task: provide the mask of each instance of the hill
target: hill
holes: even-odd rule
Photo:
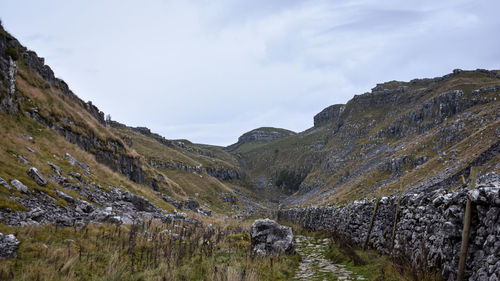
[[[499,146],[500,78],[499,71],[479,70],[472,71],[457,70],[445,76],[429,79],[417,79],[407,82],[393,81],[377,85],[371,92],[355,96],[344,105],[335,105],[328,107],[314,117],[314,127],[292,136],[271,142],[241,153],[246,172],[254,181],[254,186],[271,186],[292,195],[281,203],[321,204],[347,201],[396,192],[401,187],[429,191],[439,187],[449,188],[459,185],[459,175],[468,175],[468,166],[481,166],[481,174],[499,170]]]

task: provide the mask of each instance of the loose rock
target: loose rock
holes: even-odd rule
[[[6,235],[0,233],[0,258],[12,258],[17,257],[17,253],[16,252],[19,247],[20,243],[18,239],[12,234]]]
[[[283,254],[283,253],[290,254],[294,253],[295,249],[293,239],[293,235],[291,227],[283,226],[272,220],[268,219],[260,219],[253,222],[251,229],[251,240],[252,250],[258,255]]]
[[[23,183],[16,179],[15,179],[11,181],[11,185],[13,185],[19,192],[27,194],[29,193],[29,191],[28,187],[23,184]]]
[[[12,189],[8,183],[3,179],[0,177],[0,185],[5,187],[6,189],[10,190]]]
[[[38,185],[43,186],[47,185],[47,181],[41,173],[35,167],[31,167],[28,171],[28,175],[33,178],[33,179]]]

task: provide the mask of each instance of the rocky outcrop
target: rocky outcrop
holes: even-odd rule
[[[254,221],[251,227],[251,246],[255,254],[263,256],[273,254],[277,255],[282,254],[290,254],[294,253],[295,248],[294,246],[293,235],[291,227],[283,226],[270,219],[261,219]]]
[[[11,181],[11,185],[15,187],[18,191],[22,193],[27,194],[29,193],[29,191],[28,187],[23,184],[23,183],[16,179],[15,179]]]
[[[207,216],[211,216],[211,210],[209,210],[205,208],[201,208],[199,204],[195,199],[189,198],[184,202],[184,206],[186,210],[187,209],[201,214]]]
[[[19,247],[20,243],[18,239],[12,234],[6,235],[0,233],[0,258],[13,258],[17,257],[17,253],[16,253]]]
[[[316,127],[329,123],[338,123],[340,116],[344,110],[346,105],[342,104],[335,104],[337,105],[332,105],[324,109],[319,113],[314,116],[314,127]]]
[[[89,102],[85,103],[85,108],[90,114],[92,116],[102,125],[105,126],[106,124],[104,117],[104,113],[98,109],[95,105],[93,105],[91,101],[87,101]]]
[[[244,134],[238,138],[238,142],[225,148],[229,151],[232,151],[244,144],[250,142],[272,141],[280,139],[286,137],[296,135],[295,132],[283,129],[267,127],[263,127],[261,128],[255,129]]]
[[[169,214],[144,197],[134,194],[114,186],[109,186],[105,189],[98,184],[93,183],[89,184],[85,183],[72,184],[63,177],[51,174],[49,178],[66,190],[76,192],[81,198],[76,198],[63,191],[55,189],[54,194],[61,199],[67,202],[68,206],[61,206],[57,199],[43,192],[32,191],[28,197],[9,196],[29,211],[14,211],[7,209],[0,209],[0,221],[9,225],[21,226],[45,224],[80,227],[90,222],[104,222],[120,224],[132,224],[148,219],[160,220],[165,222],[180,221],[197,224],[201,223],[181,214]],[[12,185],[16,186],[13,181]]]
[[[403,256],[418,265],[441,270],[444,280],[455,280],[457,271],[464,211],[467,197],[471,198],[473,205],[473,213],[466,275],[472,280],[497,280],[500,269],[500,202],[500,175],[492,173],[482,177],[474,191],[468,191],[464,189],[448,192],[444,188],[429,192],[412,193],[410,190],[401,197],[400,219],[397,223],[394,250],[391,251],[392,237],[397,201],[397,196],[381,198],[368,244],[383,253],[390,253]],[[278,211],[279,219],[299,224],[311,230],[324,230],[341,233],[348,236],[359,245],[363,244],[366,237],[369,223],[375,204],[375,200],[360,200],[346,206],[334,206],[290,209]]]
[[[169,196],[164,195],[160,195],[161,198],[168,203],[172,205],[176,208],[178,209],[182,209],[184,205],[185,204],[181,201],[176,200]]]
[[[47,183],[47,181],[43,175],[39,172],[37,168],[33,167],[32,167],[28,170],[28,174],[37,184],[41,186],[45,186]]]
[[[234,169],[221,167],[205,167],[205,169],[206,173],[220,180],[227,181],[232,180],[236,180],[240,179],[240,172]]]
[[[4,187],[8,190],[11,190],[12,189],[8,183],[3,179],[0,177],[0,185]]]
[[[232,168],[220,167],[202,167],[201,165],[195,166],[185,164],[181,162],[168,161],[164,161],[160,159],[149,158],[148,161],[150,165],[158,169],[165,169],[186,171],[191,173],[195,173],[200,174],[204,171],[209,175],[218,179],[226,181],[235,180],[241,179],[240,174],[238,170]]]
[[[0,40],[0,54],[5,54],[0,57],[0,110],[4,110],[10,114],[14,114],[17,113],[19,107],[18,102],[18,97],[16,93],[16,85],[17,63],[10,55],[5,53],[1,51],[2,47],[1,45],[5,43]],[[10,51],[13,50],[12,47],[8,47]]]
[[[164,145],[169,147],[173,147],[173,143],[172,141],[167,139],[160,135],[155,133],[152,133],[150,129],[146,127],[131,127],[131,129],[142,134],[146,136],[151,137],[156,140],[160,143]]]

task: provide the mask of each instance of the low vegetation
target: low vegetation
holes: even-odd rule
[[[255,257],[250,250],[249,230],[236,223],[201,227],[179,222],[162,223],[155,221],[149,221],[142,224],[122,226],[106,224],[98,225],[90,224],[80,229],[49,226],[11,227],[0,224],[0,233],[15,233],[22,243],[18,253],[18,258],[12,259],[0,260],[0,280],[216,280],[291,280],[299,261],[298,255],[273,257]]]

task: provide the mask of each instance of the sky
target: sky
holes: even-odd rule
[[[427,0],[411,1],[351,0],[347,1],[247,0],[185,0],[181,1],[67,0],[0,0],[0,17],[5,28],[24,45],[38,53],[54,71],[57,77],[64,79],[75,94],[86,101],[90,100],[113,119],[131,126],[145,126],[169,139],[188,139],[194,142],[221,145],[235,143],[240,135],[257,127],[268,126],[284,128],[299,132],[313,126],[313,116],[329,105],[345,103],[355,95],[368,92],[378,83],[394,80],[408,81],[415,78],[435,77],[450,73],[454,69],[500,69],[500,0]]]

